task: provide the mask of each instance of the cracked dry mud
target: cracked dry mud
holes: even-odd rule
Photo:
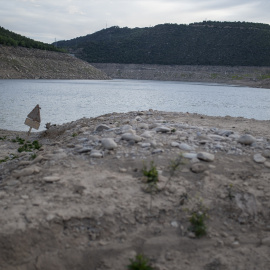
[[[37,140],[43,145],[39,151],[17,153],[18,143],[11,140],[17,137],[26,138],[26,133],[0,130],[0,190],[0,269],[10,270],[63,269],[126,269],[130,258],[135,258],[136,254],[143,253],[149,258],[154,269],[162,270],[197,269],[244,269],[270,269],[269,251],[270,247],[270,139],[269,135],[270,121],[258,121],[250,119],[226,117],[212,117],[196,114],[163,112],[150,110],[141,112],[114,113],[94,118],[85,118],[59,126],[54,126],[46,131],[30,134],[30,141]],[[197,239],[190,229],[189,217],[193,211],[199,211],[199,205],[203,206],[209,217],[206,221],[207,235]],[[142,173],[143,166],[150,166],[152,160],[159,173],[158,191],[151,195],[145,191],[145,180]],[[180,157],[182,162],[178,169],[172,173],[170,163]]]

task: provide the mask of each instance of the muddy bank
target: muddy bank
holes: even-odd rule
[[[54,52],[35,49],[31,49],[20,47],[9,47],[0,45],[0,79],[98,79],[109,79],[105,73],[95,68],[88,63],[64,53]]]
[[[252,87],[270,88],[270,67],[237,67],[215,66],[188,66],[166,65],[150,65],[128,64],[95,63],[92,63],[93,66],[103,71],[109,76],[116,79],[129,79],[152,80],[174,81],[197,82],[223,83],[236,85],[240,85]]]
[[[270,139],[269,135],[270,121],[261,121],[229,117],[212,117],[196,114],[150,111],[109,114],[94,118],[85,118],[59,126],[52,127],[46,131],[30,134],[30,142],[37,140],[42,146],[29,152],[17,152],[21,141],[18,137],[26,139],[26,132],[0,131],[0,215],[0,268],[7,270],[40,269],[126,269],[130,259],[141,253],[148,257],[154,270],[203,269],[270,269],[270,261],[268,257],[270,244]],[[204,214],[205,235],[198,236],[189,217]],[[150,172],[151,162],[159,177],[155,185],[150,185],[142,170]]]

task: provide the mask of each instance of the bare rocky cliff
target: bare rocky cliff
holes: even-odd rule
[[[9,47],[0,45],[0,79],[109,79],[109,77],[103,72],[93,67],[93,66],[86,62],[64,53],[46,51],[35,49],[31,49],[20,47]]]

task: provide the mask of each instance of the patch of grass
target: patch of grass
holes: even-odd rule
[[[10,156],[6,156],[4,159],[0,160],[0,164],[6,162],[10,160],[13,160],[19,157],[16,155],[11,154]]]
[[[40,144],[39,143],[37,140],[33,141],[32,143],[27,141],[27,142],[23,144],[24,145],[18,148],[18,152],[30,152],[34,150],[38,150],[40,149],[42,145]]]
[[[8,161],[9,159],[9,157],[5,157],[5,158],[0,160],[0,164]]]
[[[263,74],[264,75],[261,75],[257,78],[259,79],[263,79],[261,80],[266,79],[270,79],[270,74]]]
[[[72,136],[73,137],[75,137],[79,135],[77,133],[73,133]]]
[[[242,80],[243,78],[243,76],[238,75],[234,75],[233,74],[232,79],[238,80]]]
[[[15,143],[16,143],[16,142],[20,144],[24,144],[25,142],[25,140],[17,136],[16,139],[12,139],[11,141]]]
[[[154,270],[154,269],[151,265],[148,258],[144,255],[143,254],[139,254],[134,258],[136,259],[130,259],[130,263],[127,267],[128,270]]]

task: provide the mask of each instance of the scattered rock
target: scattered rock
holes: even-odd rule
[[[257,163],[264,163],[266,160],[267,159],[260,154],[256,154],[253,156],[253,160]]]
[[[134,134],[126,133],[122,135],[122,140],[131,141],[139,142],[142,141],[142,137],[139,136]]]
[[[160,126],[156,128],[156,132],[165,133],[167,133],[171,131],[171,129],[167,127],[163,126]]]
[[[102,131],[106,130],[110,129],[110,127],[104,124],[101,124],[97,126],[95,130],[95,132],[104,132]]]
[[[102,144],[102,145],[105,149],[112,150],[116,148],[117,148],[117,144],[115,142],[112,138],[105,138],[101,140]]]
[[[57,182],[61,179],[59,175],[51,175],[53,176],[49,176],[43,177],[43,180],[47,183],[52,183]]]
[[[192,163],[191,170],[192,172],[197,173],[201,173],[207,170],[207,166],[205,164],[199,163],[194,163],[193,165]]]
[[[205,152],[201,152],[197,154],[197,158],[204,161],[210,162],[214,160],[215,156],[212,154]]]
[[[256,141],[256,140],[253,136],[249,134],[244,134],[246,135],[242,135],[238,140],[239,143],[246,145],[250,145]]]

